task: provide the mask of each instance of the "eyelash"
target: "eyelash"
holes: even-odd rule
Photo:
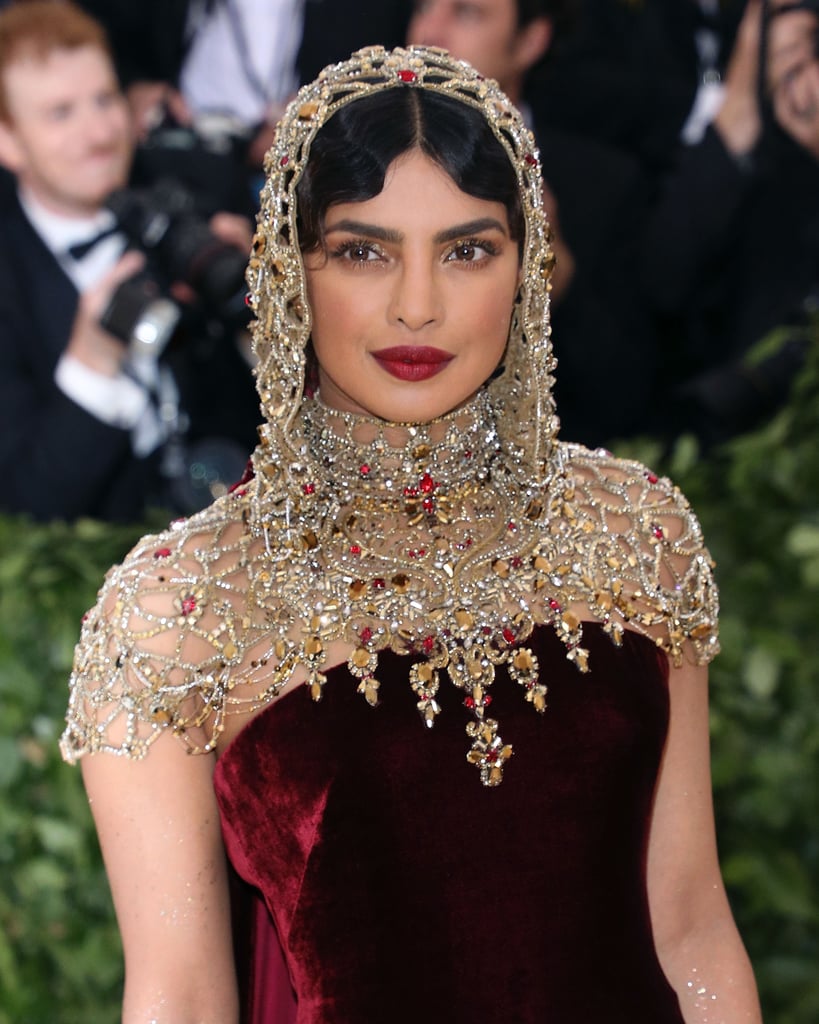
[[[350,253],[356,250],[363,250],[368,253],[373,253],[380,257],[383,257],[383,252],[369,241],[361,239],[350,239],[342,242],[334,249],[330,253],[331,258],[338,259],[342,259]],[[347,261],[354,265],[363,264],[369,262],[376,262],[375,260],[363,259],[350,259]]]
[[[490,257],[497,256],[500,252],[500,247],[495,243],[487,239],[470,238],[470,239],[459,240],[450,250],[447,256],[447,260],[451,259],[459,250],[469,249],[476,250],[482,250]],[[468,264],[476,264],[483,263],[484,259],[475,259],[471,260],[454,260],[454,262],[462,262]]]
[[[485,261],[481,259],[463,260],[455,259],[455,254],[460,250],[468,249],[475,250],[482,250],[490,257],[498,256],[501,248],[494,242],[487,239],[470,238],[458,241],[448,252],[445,261],[460,262],[467,264],[479,264]],[[368,254],[372,253],[381,258],[384,254],[382,250],[370,241],[363,239],[350,239],[342,242],[330,252],[330,257],[334,259],[343,259],[353,252],[360,250]],[[347,261],[355,266],[378,261],[369,259],[351,259]]]

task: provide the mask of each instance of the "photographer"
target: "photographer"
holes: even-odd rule
[[[200,134],[230,140],[244,162],[255,205],[264,154],[272,143],[275,123],[298,85],[313,78],[325,64],[344,59],[352,50],[371,44],[395,45],[402,41],[410,11],[410,0],[309,0],[284,0],[263,4],[246,0],[81,0],[81,5],[106,27],[140,138],[149,140],[158,126],[172,130],[195,125]]]
[[[819,273],[819,74],[816,52],[819,6],[815,2],[762,4],[759,0],[749,0],[729,66],[722,107],[700,143],[683,149],[647,227],[641,269],[646,295],[665,326],[668,393],[677,411],[676,431],[695,431],[706,444],[717,442],[755,425],[780,407],[801,364],[804,343],[796,337],[761,363],[747,355],[773,328],[800,323],[816,308]]]
[[[210,500],[212,493],[194,494],[183,477],[191,472],[189,445],[215,433],[219,440],[213,446],[234,473],[253,441],[257,410],[250,370],[229,336],[241,325],[199,301],[199,279],[171,284],[181,273],[180,253],[194,256],[192,242],[225,251],[192,212],[154,210],[160,194],[123,192],[134,152],[128,108],[117,82],[104,32],[96,22],[70,3],[34,0],[5,7],[0,13],[0,161],[16,176],[16,193],[5,197],[0,249],[0,505],[4,511],[45,519],[87,516],[119,520],[136,520],[153,504],[183,512]],[[138,225],[119,220],[107,203],[115,193],[120,208],[158,214],[168,230],[163,240],[139,238]],[[236,248],[229,249],[240,276],[251,233],[247,221],[224,214],[211,222]],[[139,287],[154,314],[148,345],[135,343],[127,322]],[[157,359],[180,310],[165,292],[196,301],[174,337],[174,350]],[[199,458],[195,471],[210,485],[218,474]],[[126,251],[129,243],[144,251]]]

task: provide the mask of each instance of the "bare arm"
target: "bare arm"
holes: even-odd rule
[[[686,1024],[761,1024],[761,1016],[752,969],[733,920],[722,881],[717,856],[711,792],[708,722],[707,669],[688,665],[670,672],[671,709],[670,728],[655,800],[648,854],[648,884],[650,908],[658,953],[666,975],[678,995]]]
[[[217,806],[212,783],[213,759],[207,756],[188,756],[182,744],[169,732],[154,743],[144,761],[135,761],[106,754],[90,755],[83,760],[83,775],[100,839],[124,945],[126,978],[122,1021],[126,1024],[228,1024],[239,1020],[230,927],[229,897]]]

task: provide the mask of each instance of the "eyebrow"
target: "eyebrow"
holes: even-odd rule
[[[509,234],[508,229],[496,218],[487,217],[476,219],[446,228],[436,233],[433,240],[437,245],[489,230],[496,230],[506,236]],[[326,234],[337,232],[344,232],[361,235],[381,241],[399,244],[404,238],[404,234],[400,231],[349,219],[344,219],[326,227]]]

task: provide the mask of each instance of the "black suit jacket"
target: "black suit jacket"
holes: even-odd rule
[[[6,197],[3,204],[3,230],[0,236],[0,481],[0,506],[4,512],[29,514],[38,519],[71,518],[86,515],[119,520],[136,519],[143,513],[156,473],[155,461],[134,458],[129,432],[102,423],[64,395],[54,383],[55,367],[67,343],[77,308],[78,292],[22,212],[15,197]]]
[[[63,394],[54,381],[55,368],[69,339],[79,300],[77,290],[25,216],[14,194],[0,200],[3,228],[0,239],[0,510],[11,513],[25,513],[42,520],[87,516],[116,521],[137,521],[154,505],[185,513],[194,510],[190,503],[210,500],[207,492],[190,497],[190,491],[170,490],[159,469],[159,453],[138,459],[132,451],[130,431],[105,424]],[[225,485],[237,479],[254,444],[260,416],[258,398],[250,369],[233,342],[233,327],[187,318],[166,354],[178,386],[187,425],[186,442],[208,447]]]
[[[98,19],[108,31],[120,75],[125,85],[141,79],[177,83],[186,49],[185,31],[189,6],[188,0],[98,0],[81,0],[81,5]],[[392,47],[403,43],[412,5],[408,0],[357,0],[346,3],[339,0],[305,0],[303,36],[297,61],[300,83],[311,81],[325,65],[345,59],[355,50],[367,45],[376,44]]]
[[[701,75],[695,37],[705,19],[696,0],[646,0],[640,4],[622,0],[578,0],[579,13],[574,30],[558,42],[543,75],[540,105],[534,95],[532,101],[545,122],[616,145],[638,156],[650,171],[665,171],[679,146],[679,133],[692,105]],[[718,13],[707,22],[717,32],[721,45],[715,61],[718,72],[724,73],[747,0],[721,0]]]
[[[553,343],[558,362],[555,390],[563,437],[592,447],[653,429],[655,419],[654,396],[658,350],[652,320],[637,294],[635,273],[641,229],[648,207],[649,191],[638,163],[626,154],[589,139],[537,125],[536,135],[541,154],[544,179],[557,199],[559,229],[575,260],[575,273],[567,293],[552,307]]]

